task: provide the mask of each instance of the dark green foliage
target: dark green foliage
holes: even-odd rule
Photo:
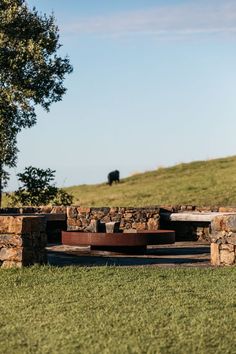
[[[56,54],[60,46],[58,28],[55,23],[55,19],[53,15],[48,16],[39,14],[36,9],[30,10],[24,0],[1,0],[0,5],[0,195],[1,195],[4,166],[13,167],[16,165],[17,152],[16,142],[17,134],[24,128],[31,128],[36,122],[35,106],[39,105],[48,111],[51,104],[60,100],[66,91],[63,82],[66,74],[72,72],[72,68],[67,57],[62,58]]]
[[[22,185],[14,194],[10,197],[14,205],[18,204],[22,205],[33,206],[47,205],[50,203],[58,205],[68,205],[72,204],[73,197],[67,193],[63,190],[57,188],[53,182],[55,178],[55,171],[48,168],[46,170],[30,166],[25,168],[24,172],[17,175]]]
[[[55,205],[71,205],[73,201],[73,196],[62,189],[58,189],[57,193],[55,197],[52,202],[54,206]]]

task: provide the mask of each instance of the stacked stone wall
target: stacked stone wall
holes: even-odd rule
[[[67,226],[68,230],[78,230],[82,231],[87,229],[93,220],[98,220],[104,223],[113,222],[120,222],[120,230],[155,230],[159,229],[160,223],[160,207],[140,208],[95,208],[73,207],[67,207]]]
[[[20,216],[0,215],[0,266],[3,268],[20,267],[35,264],[41,264],[46,263],[47,259],[45,247],[47,242],[46,227],[46,218],[41,216]]]
[[[5,215],[22,214],[66,214],[66,209],[68,209],[64,206],[41,206],[39,207],[26,207],[8,208],[1,208],[0,211],[0,216],[1,214]]]
[[[217,216],[212,220],[211,227],[211,261],[212,265],[236,265],[236,215],[226,215],[224,216]]]

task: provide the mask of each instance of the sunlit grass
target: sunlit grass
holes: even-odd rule
[[[1,315],[0,330],[1,353],[7,354],[18,353],[157,353],[231,354],[235,353],[236,343],[235,337],[236,309],[236,268],[206,269],[164,269],[152,267],[142,268],[96,267],[91,268],[73,267],[58,268],[48,267],[33,267],[20,270],[0,270],[1,281],[0,294],[0,311]]]
[[[159,168],[157,170],[135,175],[128,178],[122,179],[120,184],[115,184],[111,187],[106,184],[75,186],[66,189],[75,196],[74,203],[84,206],[143,206],[152,205],[183,204],[206,205],[236,205],[236,157],[230,157],[228,158],[205,161],[199,161],[187,164],[181,164],[168,168]]]
[[[73,186],[65,189],[70,193],[74,195],[74,204],[84,206],[136,206],[138,207],[151,205],[184,204],[223,206],[236,205],[236,156],[226,158],[204,161],[199,161],[186,164],[181,164],[167,168],[162,167],[156,170],[144,173],[139,173],[127,178],[123,178],[119,184],[113,184],[111,187],[105,183],[96,185],[89,185]],[[5,198],[4,205],[8,204]]]

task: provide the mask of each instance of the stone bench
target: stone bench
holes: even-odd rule
[[[217,216],[221,216],[232,215],[232,213],[230,212],[185,212],[171,213],[167,213],[163,212],[160,217],[167,221],[186,222],[209,222],[209,223]]]
[[[179,223],[184,223],[185,226],[190,225],[186,227],[193,227],[194,224],[197,229],[196,225],[200,225],[206,229],[208,229],[208,239],[211,245],[211,264],[216,266],[223,265],[232,265],[236,264],[236,212],[197,212],[191,211],[193,212],[165,213],[161,213],[161,218],[167,222],[169,227],[173,223],[174,226]]]
[[[171,212],[162,211],[160,214],[161,219],[160,224],[162,229],[174,229],[176,233],[176,241],[198,241],[210,243],[211,241],[210,237],[211,231],[211,223],[214,218],[218,216],[236,215],[236,213],[228,212],[217,212],[203,211],[205,212],[197,211]]]

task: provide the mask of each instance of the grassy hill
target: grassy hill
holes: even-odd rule
[[[94,185],[86,185],[74,186],[66,188],[68,192],[74,195],[74,204],[84,206],[147,206],[151,205],[184,204],[223,206],[236,206],[236,156],[204,161],[198,161],[190,163],[182,163],[172,167],[166,168],[160,168],[156,170],[138,174],[121,180],[120,184],[113,184],[111,187],[105,183]],[[5,197],[3,206],[8,205]]]
[[[207,205],[236,205],[236,156],[205,161],[200,161],[189,163],[182,163],[172,167],[166,168],[160,168],[156,170],[139,174],[126,178],[122,179],[120,184],[115,184],[111,187],[105,183],[96,185],[83,185],[70,187],[66,190],[75,196],[74,203],[84,206],[142,206],[164,204],[184,204]]]

